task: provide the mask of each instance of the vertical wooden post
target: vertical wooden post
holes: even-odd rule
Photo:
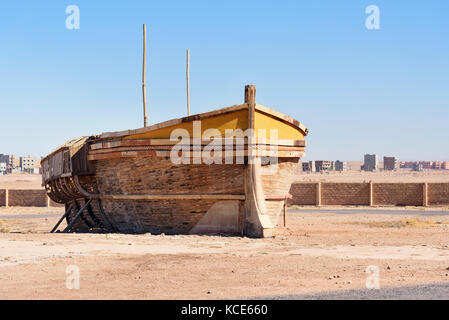
[[[255,134],[254,130],[255,124],[254,125],[255,119],[255,103],[256,89],[254,85],[245,85],[245,92],[244,103],[248,105],[248,127],[250,134],[248,137],[248,162],[249,164],[253,162],[255,154],[253,146],[254,144]]]
[[[190,104],[189,87],[189,74],[190,66],[189,68],[190,55],[190,51],[188,48],[186,58],[186,81],[187,99],[187,115],[190,116]]]
[[[147,25],[143,24],[143,60],[142,81],[142,95],[143,103],[144,123],[144,127],[147,127],[147,113],[146,92],[145,76],[146,72],[146,26]]]
[[[46,207],[50,207],[50,199],[48,195],[46,193],[45,197],[46,195]]]
[[[371,180],[369,183],[369,206],[374,206],[373,191],[373,183]]]
[[[426,182],[427,183],[423,183],[423,206],[426,207],[428,206],[428,183]]]
[[[287,203],[287,199],[284,199],[283,212],[283,217],[284,227],[286,227],[286,213]]]
[[[9,191],[7,188],[5,191],[5,207],[9,207]]]
[[[244,102],[245,104],[249,104],[249,124],[248,128],[254,129],[254,121],[255,103],[256,89],[254,85],[246,85],[245,88],[245,95]]]
[[[321,206],[322,201],[321,196],[321,182],[318,182],[316,186],[316,206]]]
[[[266,210],[265,205],[265,197],[262,189],[260,167],[261,169],[261,159],[253,154],[253,147],[249,148],[248,161],[245,170],[245,194],[246,198],[245,203],[245,233],[250,236],[263,237],[268,237],[272,236],[273,226],[268,215],[265,214]],[[247,85],[245,88],[245,103],[248,104],[248,129],[251,129],[248,137],[249,139],[248,143],[250,147],[254,140],[255,97],[256,90],[254,85]]]

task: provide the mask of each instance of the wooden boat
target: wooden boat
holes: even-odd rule
[[[255,103],[255,86],[245,86],[245,103],[205,113],[168,121],[140,129],[108,133],[74,139],[61,146],[42,160],[43,183],[51,199],[66,206],[67,231],[78,232],[98,231],[127,233],[206,234],[216,233],[239,234],[257,237],[270,237],[279,221],[297,169],[299,159],[304,155],[306,127],[290,117]],[[211,147],[212,140],[231,147],[221,153]],[[204,153],[214,156],[217,163],[204,163]],[[190,138],[181,141],[174,132],[185,132]],[[173,163],[173,154],[180,156],[182,163]],[[207,138],[210,132],[214,133],[213,138]],[[265,137],[260,133],[267,129]]]

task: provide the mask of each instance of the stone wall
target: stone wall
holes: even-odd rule
[[[449,206],[449,183],[427,183],[427,188],[425,183],[372,183],[371,185],[368,183],[313,183],[305,182],[303,183],[295,183],[291,186],[290,193],[293,197],[289,201],[289,205],[345,205],[400,206],[421,206],[425,205],[427,195],[427,205],[432,206]],[[0,206],[36,206],[40,207],[53,206],[64,206],[49,199],[45,190],[4,190],[3,188],[0,192]]]
[[[321,188],[321,205],[370,205],[370,183],[322,183]]]
[[[290,192],[294,197],[288,201],[290,205],[316,205],[317,195],[317,183],[294,183],[291,187]]]
[[[289,192],[293,197],[289,202],[290,205],[360,205],[383,206],[440,206],[449,205],[449,183],[344,183],[315,183],[306,182],[293,184]]]
[[[449,183],[428,183],[428,205],[448,205],[449,203]]]
[[[398,206],[423,206],[423,183],[374,183],[373,186],[373,205]]]
[[[48,207],[46,206],[56,207],[65,206],[62,204],[60,204],[53,201],[47,196],[46,190],[42,189],[19,190],[13,189],[9,190],[1,189],[0,192],[0,206],[21,206],[28,207],[32,206],[39,207]]]
[[[7,204],[7,191],[5,190],[0,190],[0,206],[6,206]]]
[[[8,191],[8,206],[26,206],[47,207],[48,203],[46,192],[45,190],[15,190],[13,189]]]

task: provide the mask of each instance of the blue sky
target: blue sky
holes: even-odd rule
[[[309,127],[307,159],[362,160],[364,153],[398,156],[400,160],[449,160],[449,1],[378,1],[347,0],[343,1],[136,1],[4,1],[0,2],[0,153],[42,156],[72,137],[142,127],[141,80],[141,25],[146,22],[148,30],[148,87],[150,124],[185,115],[185,50],[191,49],[191,113],[203,112],[243,102],[244,84],[256,84],[257,102],[292,116]],[[80,30],[69,30],[65,28],[66,7],[72,3],[80,7]],[[380,10],[380,30],[368,30],[365,26],[367,5],[377,5]]]

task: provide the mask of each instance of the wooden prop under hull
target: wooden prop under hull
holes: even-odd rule
[[[297,169],[297,163],[304,153],[306,128],[296,120],[255,103],[255,88],[247,85],[244,104],[206,113],[169,121],[145,128],[76,139],[69,141],[42,160],[43,182],[51,199],[67,205],[67,221],[70,225],[70,231],[83,232],[161,233],[204,234],[218,233],[237,234],[259,237],[271,236],[279,218]],[[213,141],[222,143],[244,141],[241,145],[233,144],[221,154],[209,149],[211,140],[204,134],[215,128]],[[175,129],[183,130],[193,138],[180,142],[171,136]],[[184,163],[174,163],[170,157],[174,147],[180,148]],[[215,156],[215,164],[204,163],[202,156],[206,151]],[[247,136],[229,136],[227,130],[232,130],[234,134],[239,130],[249,132]],[[259,129],[277,129],[264,137],[259,134]]]

